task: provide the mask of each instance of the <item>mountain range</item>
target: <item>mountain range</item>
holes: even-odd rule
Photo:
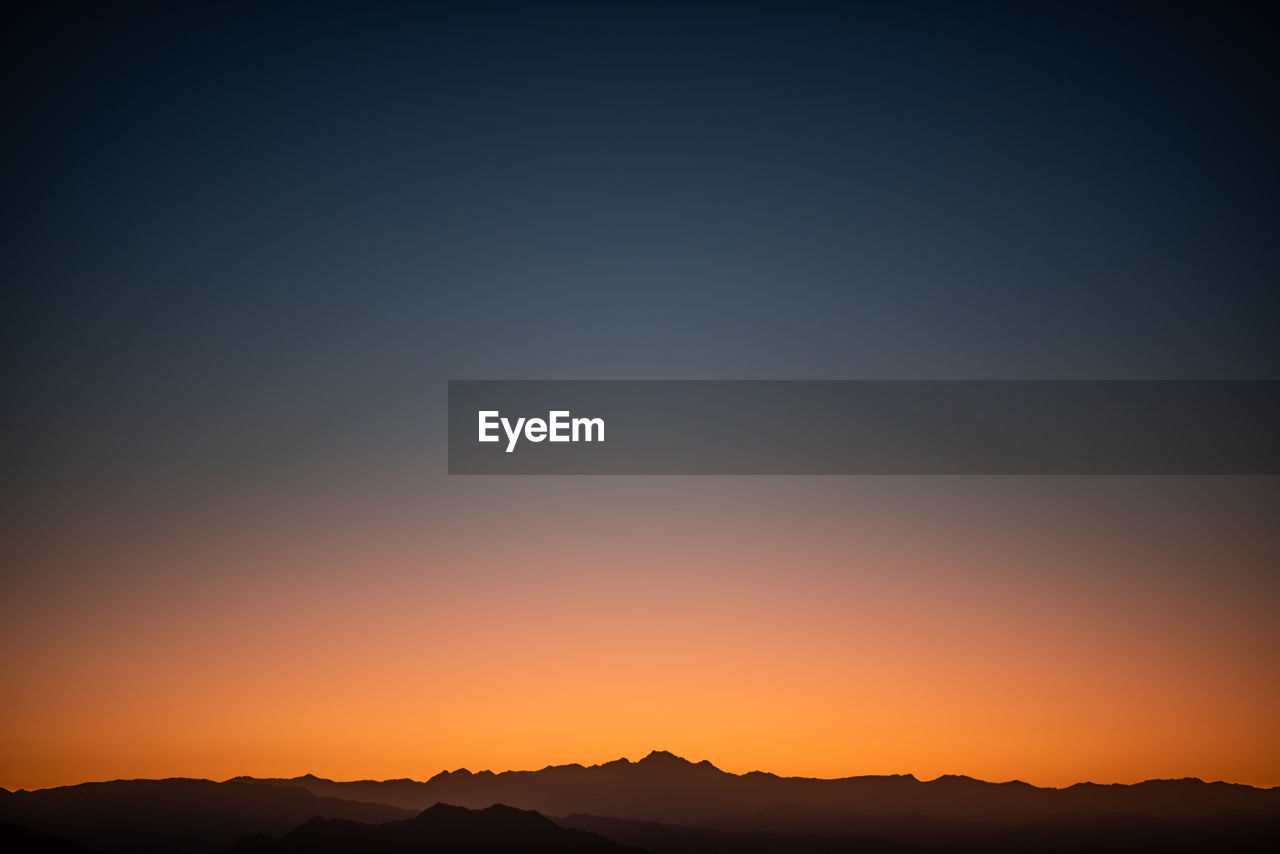
[[[1280,790],[1196,779],[1152,780],[1131,785],[1082,783],[1060,789],[1038,787],[1019,781],[991,783],[964,776],[948,775],[924,782],[911,775],[861,776],[832,779],[785,777],[757,771],[739,775],[722,771],[707,761],[692,762],[665,751],[654,751],[637,762],[620,759],[598,765],[558,765],[535,771],[444,771],[425,781],[398,780],[337,782],[309,775],[290,779],[233,778],[237,781],[303,788],[317,795],[388,804],[417,811],[438,802],[477,808],[500,803],[559,817],[575,813],[716,827],[729,830],[851,831],[850,817],[910,816],[915,820],[1018,824],[1065,814],[1097,815],[1131,814],[1171,821],[1207,818],[1221,814],[1280,815]]]
[[[1149,781],[1132,785],[1079,784],[1060,789],[948,776],[924,782],[909,775],[811,779],[756,772],[735,774],[657,750],[637,762],[621,759],[595,766],[562,765],[529,772],[443,772],[427,780],[335,781],[308,775],[292,779],[122,780],[31,791],[0,791],[0,840],[5,850],[129,854],[330,854],[334,852],[404,852],[543,851],[582,854],[648,851],[652,854],[877,854],[1060,852],[1067,854],[1156,850],[1167,852],[1280,850],[1280,790],[1190,779]]]
[[[32,791],[0,791],[0,819],[39,833],[54,835],[107,851],[145,854],[208,853],[220,851],[248,834],[284,834],[316,816],[370,823],[381,823],[414,815],[410,812],[387,804],[363,803],[316,795],[302,788],[175,778],[163,780],[124,780],[90,783]]]
[[[563,854],[644,854],[640,849],[610,841],[588,831],[563,827],[535,812],[498,805],[475,811],[438,803],[414,818],[375,825],[317,817],[280,838],[262,835],[243,838],[224,854],[396,854],[402,852],[499,852],[518,854],[525,852],[559,852]]]

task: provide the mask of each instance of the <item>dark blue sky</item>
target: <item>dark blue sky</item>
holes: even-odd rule
[[[1187,777],[1278,784],[1280,478],[466,477],[445,474],[446,381],[451,378],[1280,378],[1276,325],[1280,274],[1280,34],[1266,15],[1221,3],[414,3],[8,3],[0,27],[3,111],[3,420],[0,425],[0,785],[33,787],[100,779],[184,776],[428,777],[442,768],[522,768],[641,755],[654,748],[780,774],[951,773],[1059,784]]]
[[[1276,286],[1280,281],[1280,108],[1274,28],[1264,16],[1219,4],[815,4],[221,4],[199,11],[75,3],[15,20],[6,52],[6,455],[34,471],[73,465],[232,459],[248,466],[292,456],[359,457],[374,445],[416,449],[438,425],[447,377],[896,378],[1276,378]]]

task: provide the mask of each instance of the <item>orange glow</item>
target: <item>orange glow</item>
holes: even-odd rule
[[[817,776],[910,772],[923,779],[949,772],[1051,785],[1192,776],[1271,786],[1280,784],[1280,631],[1274,618],[1280,554],[1266,518],[1225,509],[1210,486],[1187,486],[1188,506],[1132,499],[1139,487],[1058,482],[1038,504],[1008,483],[692,479],[573,482],[536,478],[523,482],[450,483],[449,500],[400,495],[375,514],[352,515],[345,501],[261,505],[244,511],[80,522],[71,541],[35,524],[11,548],[21,567],[4,581],[0,786],[31,788],[122,777],[318,774],[334,778],[427,777],[445,768],[533,768],[565,762],[594,763],[662,748],[730,770]],[[1110,489],[1131,499],[1123,520],[1096,501]]]

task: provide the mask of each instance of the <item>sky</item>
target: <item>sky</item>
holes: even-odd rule
[[[10,12],[3,58],[5,219],[0,526],[0,786],[28,788],[126,776],[426,777],[444,768],[528,768],[669,750],[732,770],[814,775],[959,773],[1051,785],[1189,776],[1280,786],[1279,485],[1274,478],[469,478],[445,475],[444,409],[447,379],[1276,379],[1280,112],[1274,24],[1233,4],[689,3],[227,4],[188,8],[66,3]]]

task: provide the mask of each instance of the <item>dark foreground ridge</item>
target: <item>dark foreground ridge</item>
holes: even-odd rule
[[[73,841],[39,832],[8,822],[0,821],[0,850],[8,852],[22,852],[26,854],[104,854],[100,850],[90,848]]]
[[[91,847],[124,854],[166,854],[216,852],[244,836],[258,833],[283,834],[316,816],[375,823],[404,818],[412,813],[387,804],[359,803],[314,794],[299,787],[284,787],[250,783],[216,783],[208,780],[170,779],[162,780],[122,780],[30,791],[0,792],[0,819],[36,832],[63,837]]]
[[[589,816],[572,816],[556,820],[564,826],[592,830],[607,838],[645,848],[655,854],[875,854],[1026,854],[1030,852],[1066,854],[1134,854],[1139,851],[1166,854],[1204,854],[1208,852],[1274,852],[1280,844],[1280,819],[1237,817],[1176,823],[1128,815],[1090,816],[1067,815],[1016,826],[920,820],[906,815],[864,824],[871,832],[797,832],[793,834],[755,830],[732,831]]]
[[[589,831],[561,827],[538,813],[497,805],[474,811],[451,805],[437,804],[411,819],[373,825],[334,819],[315,818],[281,838],[258,836],[243,839],[228,849],[226,854],[347,854],[352,851],[367,854],[398,854],[402,852],[438,852],[444,854],[467,852],[561,852],[565,854],[640,854],[640,850],[608,840]]]

